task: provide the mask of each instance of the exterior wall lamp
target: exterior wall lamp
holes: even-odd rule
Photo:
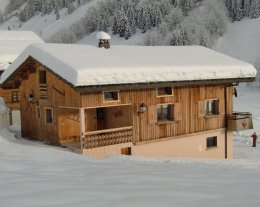
[[[147,108],[147,104],[146,106],[143,102],[140,106],[140,111],[138,111],[138,115],[145,113]]]
[[[31,92],[31,94],[29,94],[28,99],[29,102],[33,102],[34,98],[34,96]]]

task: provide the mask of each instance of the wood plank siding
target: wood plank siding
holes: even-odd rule
[[[30,73],[27,80],[23,80],[20,85],[21,103],[21,120],[22,136],[28,137],[35,138],[47,141],[57,144],[64,140],[64,141],[68,141],[69,138],[74,139],[76,135],[79,136],[79,125],[77,120],[69,119],[65,119],[65,117],[68,117],[73,114],[78,116],[78,110],[75,111],[62,108],[58,106],[73,107],[79,108],[81,106],[80,99],[80,94],[64,82],[51,72],[45,69],[41,66],[37,66],[36,72]],[[39,78],[39,71],[46,71],[46,75],[47,83],[46,87],[47,89],[47,98],[40,98],[42,91],[42,87],[40,87]],[[46,123],[46,109],[52,109],[53,113],[53,118],[52,123]],[[33,101],[28,101],[28,97],[31,93],[33,96]],[[40,113],[40,116],[38,116],[37,111],[38,109]]]
[[[105,124],[110,128],[123,127],[133,127],[133,142],[135,143],[200,132],[218,129],[225,128],[225,96],[224,98],[225,85],[186,86],[180,87],[173,87],[172,94],[164,96],[157,96],[157,88],[118,90],[118,100],[104,100],[104,91],[94,92],[88,92],[78,91],[52,72],[39,64],[35,64],[36,69],[28,75],[27,79],[23,79],[19,89],[20,93],[22,136],[25,136],[48,141],[57,144],[75,141],[80,137],[79,111],[80,107],[85,109],[85,126],[86,132],[102,129],[102,123],[96,124],[97,115],[96,108],[109,107],[112,109],[105,111],[110,118]],[[157,122],[157,105],[168,104],[173,106],[173,121]],[[219,115],[214,115],[204,116],[205,100],[211,99],[218,100],[219,108]],[[233,87],[227,87],[227,113],[232,113],[232,105]],[[52,115],[52,123],[46,123],[46,109],[51,109]],[[41,70],[46,72],[46,85],[42,84],[39,78]],[[148,107],[144,113],[140,113],[140,105],[143,103]],[[34,98],[30,102],[28,98],[30,95]],[[116,108],[117,106],[122,108],[119,110]]]
[[[11,110],[19,110],[20,108],[20,97],[19,90],[17,89],[4,89],[0,88],[0,97],[3,97],[5,101],[7,107]]]
[[[153,140],[167,137],[180,136],[178,135],[188,134],[216,129],[225,128],[225,108],[224,93],[225,87],[223,86],[215,85],[213,86],[185,87],[173,88],[173,96],[157,97],[156,94],[156,88],[151,89],[133,90],[120,90],[120,97],[119,101],[111,102],[104,102],[103,99],[102,92],[88,93],[82,95],[82,107],[90,108],[122,105],[129,104],[133,107],[133,117],[134,141],[136,142]],[[157,104],[172,104],[177,106],[176,109],[178,116],[178,121],[157,122],[156,107]],[[203,116],[199,116],[199,103],[202,102],[204,108],[204,101],[208,99],[215,99],[219,100],[219,115]],[[227,109],[228,113],[232,113],[233,107],[232,99],[233,91],[233,87],[228,87],[227,90],[228,104]],[[148,107],[145,113],[138,115],[139,106],[144,102]]]

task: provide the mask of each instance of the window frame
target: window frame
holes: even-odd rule
[[[206,99],[204,103],[204,110],[205,116],[218,116],[220,114],[219,111],[219,99]],[[217,107],[216,105],[217,103]]]
[[[174,120],[174,104],[172,103],[166,103],[162,104],[157,104],[156,107],[156,122],[158,123],[169,122],[173,122]],[[167,106],[167,117],[169,116],[172,118],[163,119],[163,112],[164,114],[163,110],[163,106]],[[159,106],[161,111],[160,112],[161,115],[160,116],[162,119],[159,119],[158,112],[159,107],[158,109]],[[168,108],[170,105],[171,109]]]
[[[217,136],[213,136],[211,137],[207,137],[206,140],[206,149],[208,149],[217,148],[218,146]]]
[[[156,90],[156,97],[162,97],[173,96],[173,87],[157,87]],[[170,94],[168,93],[159,93],[159,89],[163,89],[162,88],[166,89],[166,88],[170,89],[171,93]]]
[[[44,70],[39,70],[39,84],[47,84],[47,72]],[[44,76],[44,82],[41,82],[42,78],[41,80],[41,74],[43,74],[44,72],[45,76],[44,74],[45,78]]]
[[[103,95],[102,93],[103,98],[103,102],[116,102],[120,101],[120,95],[119,91],[103,91]],[[108,98],[110,99],[106,98],[105,94],[107,93],[115,93],[116,93],[117,99],[116,99],[111,98],[113,99]],[[113,98],[113,94],[112,95]]]
[[[45,123],[48,124],[53,124],[54,115],[53,117],[54,114],[53,113],[53,108],[47,107],[43,108],[45,109]],[[47,110],[51,110],[51,122],[47,122]]]

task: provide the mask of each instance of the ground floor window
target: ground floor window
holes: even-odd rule
[[[213,136],[215,137],[211,137],[207,138],[207,148],[216,147],[217,147],[217,136]]]
[[[46,108],[45,111],[45,119],[46,123],[52,124],[53,120],[53,109],[51,108]]]
[[[121,150],[121,154],[124,155],[132,155],[131,147],[126,147],[128,148],[122,148]]]

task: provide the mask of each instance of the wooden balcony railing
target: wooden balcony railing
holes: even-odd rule
[[[98,131],[90,132],[85,133],[85,136],[82,141],[83,147],[83,149],[87,149],[105,146],[111,145],[124,143],[133,141],[133,128],[132,126],[130,127],[117,128],[113,129],[103,130]]]
[[[233,112],[233,113],[227,116],[228,124],[228,131],[240,131],[244,130],[253,129],[252,114],[248,112]]]

